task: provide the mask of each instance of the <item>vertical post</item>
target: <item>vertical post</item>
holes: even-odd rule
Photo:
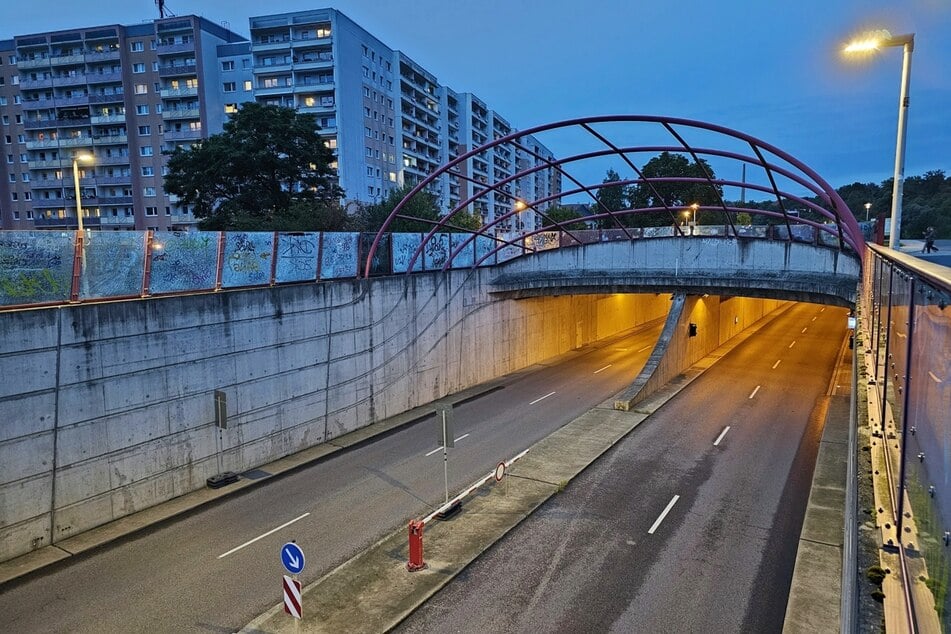
[[[905,496],[905,487],[907,447],[908,411],[910,399],[910,388],[913,377],[911,375],[915,315],[915,279],[911,278],[910,283],[908,307],[909,313],[908,327],[906,345],[904,386],[902,412],[901,446],[900,457],[898,491],[898,510],[897,531],[899,542],[903,533],[903,508]]]
[[[449,439],[447,438],[448,432],[446,417],[446,410],[441,410],[442,420],[443,450],[444,456],[444,470],[445,492],[445,502],[449,503],[448,478],[448,451]]]
[[[220,291],[222,283],[224,258],[226,235],[224,231],[218,232],[218,244],[216,270],[216,278],[214,291]]]
[[[147,230],[146,233],[145,247],[146,249],[144,263],[143,282],[141,292],[142,297],[148,296],[150,292],[151,272],[153,259],[154,233],[152,230]]]
[[[424,522],[417,520],[411,520],[409,523],[409,560],[407,564],[407,569],[412,572],[424,569],[426,565],[423,558],[423,538]]]
[[[909,98],[908,94],[910,81],[911,56],[914,46],[913,34],[903,45],[903,62],[899,108],[898,127],[893,185],[891,220],[891,230],[889,240],[889,247],[895,249],[899,248],[901,225],[904,165],[907,113],[909,105]]]

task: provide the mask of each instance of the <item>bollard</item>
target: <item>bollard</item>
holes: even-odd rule
[[[407,564],[407,569],[411,572],[419,571],[427,567],[423,559],[423,534],[424,524],[422,521],[412,520],[409,523],[409,560]]]

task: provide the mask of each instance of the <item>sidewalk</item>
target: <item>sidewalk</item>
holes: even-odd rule
[[[613,397],[533,446],[528,454],[512,466],[503,483],[483,485],[464,505],[462,511],[450,520],[427,525],[424,535],[424,558],[429,567],[413,574],[407,571],[409,529],[401,528],[302,590],[303,620],[298,624],[277,605],[241,630],[247,634],[358,632],[376,633],[390,630],[508,532],[589,465],[753,332],[747,332],[715,351],[629,412],[613,410]],[[795,583],[815,589],[810,602],[790,606],[793,610],[809,613],[817,631],[838,631],[841,570],[840,558],[818,570],[798,571]],[[809,521],[813,529],[841,543],[843,526],[840,512],[814,514]],[[845,472],[826,468],[818,487],[844,488]],[[841,433],[842,424],[831,425],[832,434]]]

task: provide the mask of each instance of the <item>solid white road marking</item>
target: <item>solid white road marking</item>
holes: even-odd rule
[[[274,533],[306,517],[311,514],[308,512],[279,526],[241,545],[218,556],[219,559],[225,557]]]
[[[750,399],[754,398],[754,397],[760,389],[761,385],[757,385],[750,395],[749,398]]]
[[[611,367],[614,364],[609,364],[595,371],[594,374],[597,374]]]
[[[782,360],[777,360],[773,366],[772,365],[772,369],[775,369],[780,365],[781,361]]]
[[[679,499],[679,495],[674,495],[673,497],[666,507],[651,527],[648,532],[648,534],[653,534]]]
[[[791,349],[795,344],[796,342],[795,340],[787,347]]]
[[[454,438],[454,442],[457,442],[468,437],[471,434],[467,433],[455,439]]]
[[[730,429],[730,426],[726,426],[721,433],[714,442],[714,446],[718,446],[721,441]]]
[[[553,391],[529,403],[529,405],[533,405],[555,394],[557,392]]]
[[[938,383],[942,383],[942,380],[938,378],[935,374],[930,371],[928,373],[930,377],[934,382]]]

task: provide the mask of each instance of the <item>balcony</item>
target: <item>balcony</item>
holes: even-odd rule
[[[328,68],[333,67],[333,58],[331,54],[323,57],[302,57],[294,62],[294,69],[298,71],[315,69]]]
[[[21,80],[19,85],[21,90],[39,89],[52,87],[52,78],[43,78],[34,80],[24,79]]]
[[[87,83],[92,84],[122,82],[122,76],[121,72],[98,72],[94,73],[88,73],[86,76]]]
[[[164,139],[167,141],[173,141],[196,140],[201,138],[201,130],[189,130],[171,131],[166,130],[164,133]]]
[[[171,223],[178,225],[193,225],[197,224],[199,220],[192,215],[188,214],[173,214],[171,217]]]
[[[127,153],[122,155],[102,156],[97,156],[95,161],[96,165],[126,165],[130,164],[130,157]]]
[[[27,59],[17,59],[17,69],[26,69],[44,67],[50,67],[50,62],[48,57],[37,57],[39,58]]]
[[[335,87],[334,82],[319,82],[311,81],[309,82],[296,82],[293,86],[293,91],[296,93],[333,91]]]
[[[254,91],[255,96],[272,96],[290,93],[294,87],[287,85],[281,85],[283,86],[265,87],[257,87]]]
[[[193,41],[189,42],[165,44],[159,43],[156,49],[157,55],[165,55],[184,52],[193,52],[195,49],[195,45]]]
[[[132,214],[127,216],[123,214],[114,216],[109,215],[101,216],[100,221],[101,225],[106,226],[135,226],[135,218]]]
[[[111,176],[99,176],[95,177],[95,183],[98,185],[130,185],[132,181],[132,177],[130,173],[129,175]],[[87,179],[81,179],[81,185],[82,183]]]
[[[133,196],[114,196],[112,197],[98,197],[98,204],[101,206],[130,205],[133,203]]]
[[[172,88],[160,90],[160,95],[163,99],[185,97],[194,97],[198,95],[198,87],[186,87],[175,89]]]
[[[292,70],[292,66],[290,62],[282,63],[276,64],[258,64],[253,67],[253,73],[256,74],[274,73],[281,72],[289,72]]]
[[[60,122],[56,119],[41,119],[39,120],[25,120],[23,124],[26,130],[41,129],[50,129],[58,127]]]
[[[59,76],[53,78],[53,86],[57,87],[68,86],[84,85],[87,83],[85,74],[78,74],[76,75]]]
[[[200,118],[200,108],[177,108],[175,109],[163,109],[162,116],[163,120],[184,119],[195,119]]]
[[[108,94],[102,93],[104,94],[97,94],[86,97],[86,103],[94,103],[98,104],[105,103],[120,103],[124,102],[124,93],[118,93]]]
[[[252,42],[252,50],[256,52],[259,51],[267,51],[287,49],[291,46],[291,40],[288,36],[287,38],[262,40]]]
[[[126,118],[125,114],[118,114],[116,115],[107,115],[91,116],[91,123],[99,125],[99,124],[126,123]]]
[[[128,144],[128,137],[124,134],[111,134],[109,135],[103,135],[94,137],[95,141],[97,145],[124,145]]]
[[[50,65],[76,65],[85,63],[85,59],[84,55],[80,53],[81,54],[76,54],[52,56],[49,59]]]
[[[197,64],[168,64],[159,67],[159,77],[170,77],[186,75],[197,75]]]
[[[28,161],[27,164],[30,170],[51,169],[55,169],[63,167],[71,167],[71,160],[56,159],[54,160],[44,160]]]
[[[102,51],[87,51],[85,55],[85,59],[87,63],[94,62],[114,60],[120,59],[120,52],[117,48],[112,50]]]

